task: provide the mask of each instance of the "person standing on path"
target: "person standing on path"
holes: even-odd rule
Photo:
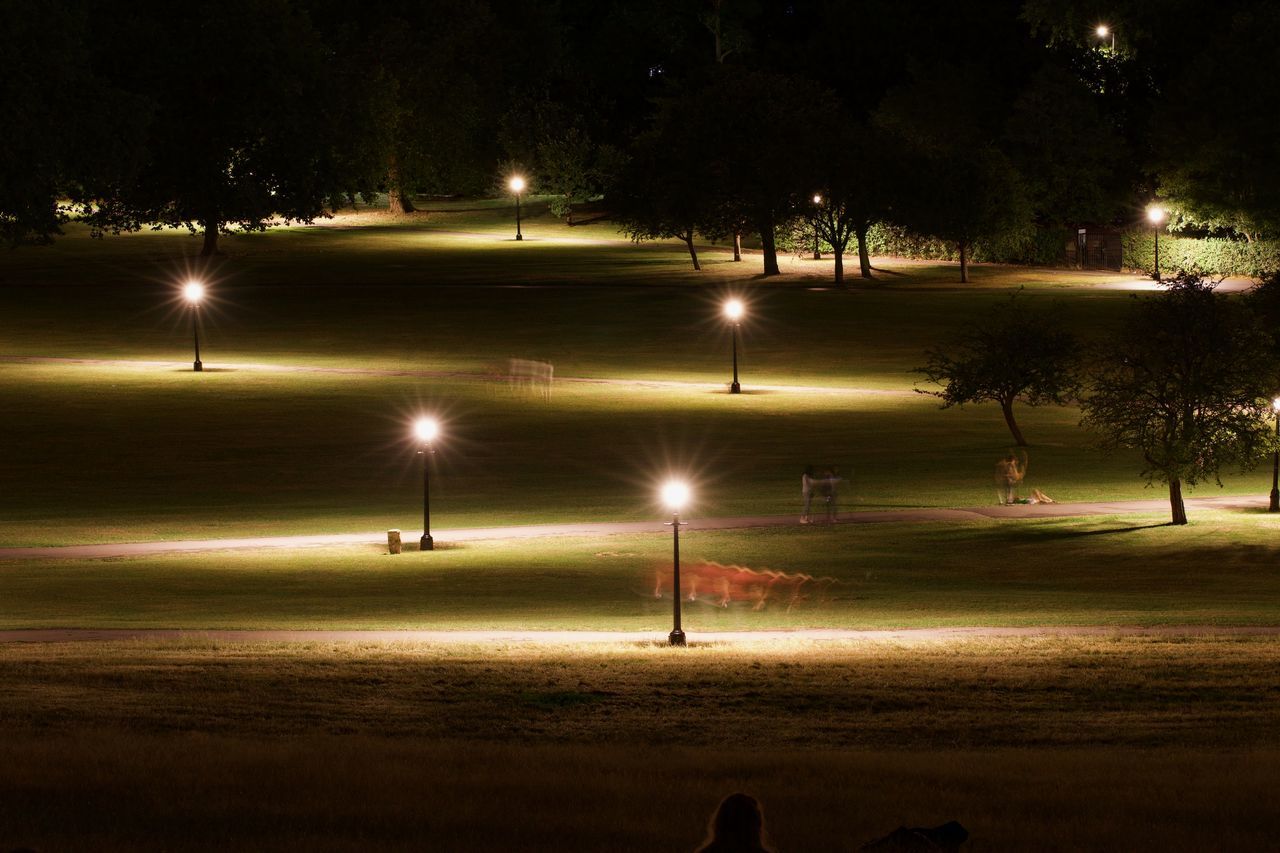
[[[807,524],[811,523],[811,504],[814,486],[813,467],[810,465],[805,467],[802,476],[802,492],[801,490],[803,504],[802,509],[801,524]]]

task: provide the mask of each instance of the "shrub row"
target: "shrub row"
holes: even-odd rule
[[[1259,278],[1280,268],[1280,240],[1239,241],[1222,238],[1194,238],[1161,234],[1159,241],[1160,265],[1162,273],[1173,275],[1179,271],[1195,272],[1210,276],[1238,275]],[[1122,240],[1124,266],[1130,269],[1149,272],[1154,268],[1155,237],[1152,230],[1142,229],[1123,233]]]

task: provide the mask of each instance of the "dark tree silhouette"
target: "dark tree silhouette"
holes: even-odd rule
[[[1142,452],[1145,478],[1168,484],[1173,525],[1188,523],[1181,488],[1211,479],[1220,484],[1220,472],[1228,466],[1251,467],[1274,445],[1270,404],[1280,380],[1270,346],[1271,338],[1248,305],[1213,292],[1213,285],[1185,273],[1169,284],[1168,292],[1137,302],[1123,328],[1101,350],[1089,378],[1092,392],[1083,404],[1083,424],[1097,432],[1104,449],[1132,448]]]

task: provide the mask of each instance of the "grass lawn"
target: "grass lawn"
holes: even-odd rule
[[[956,524],[924,523],[688,533],[682,544],[686,569],[702,559],[837,579],[827,593],[809,595],[789,610],[777,596],[757,612],[748,601],[721,608],[712,594],[686,606],[685,627],[695,639],[697,631],[819,627],[882,628],[938,626],[1280,624],[1280,554],[1273,518],[1216,511],[1199,515],[1191,528],[1174,529],[1149,516]],[[656,521],[654,535],[479,542],[389,557],[377,546],[253,552],[234,551],[102,560],[38,560],[0,563],[0,627],[559,629],[667,631],[671,600],[653,598],[655,569],[670,563],[670,541]]]
[[[173,284],[195,266],[194,239],[171,231],[92,240],[75,227],[51,248],[10,252],[0,259],[0,355],[123,360],[126,364],[0,363],[0,544],[28,544],[410,528],[417,513],[418,482],[405,424],[419,409],[437,410],[447,421],[433,494],[438,525],[646,518],[655,481],[674,469],[696,476],[702,515],[790,511],[804,464],[836,464],[852,475],[847,507],[963,505],[989,502],[992,465],[1010,441],[998,413],[990,406],[940,412],[934,400],[913,393],[924,352],[1022,286],[1088,338],[1099,339],[1115,326],[1129,297],[1106,287],[1134,280],[1121,275],[979,266],[974,287],[954,286],[952,266],[879,260],[880,279],[853,292],[822,287],[813,261],[766,283],[755,276],[753,262],[711,261],[707,276],[694,275],[674,247],[638,246],[615,239],[607,222],[571,228],[536,215],[525,245],[502,239],[509,225],[501,203],[448,203],[415,218],[343,215],[329,224],[234,237],[208,274],[212,302],[202,310],[204,375],[189,372],[189,315],[174,301]],[[1019,413],[1033,446],[1030,482],[1061,500],[1146,498],[1132,454],[1103,459],[1091,450],[1074,408],[1053,408]],[[611,384],[558,383],[549,403],[508,393],[501,380],[509,356],[552,361],[558,376],[617,380]],[[746,296],[751,309],[741,333],[743,396],[727,396],[729,339],[718,305],[730,291]],[[1232,492],[1266,494],[1265,474],[1228,479]],[[244,367],[253,364],[314,372],[272,372]],[[477,374],[472,379],[420,375],[424,372]],[[805,385],[812,390],[769,390],[761,385]],[[358,369],[366,373],[315,373],[314,368]],[[686,388],[644,383],[703,382]]]
[[[133,644],[0,647],[0,719],[5,720],[0,766],[23,772],[0,772],[0,841],[46,849],[264,848],[281,849],[617,850],[692,849],[717,799],[736,789],[759,795],[780,850],[849,850],[898,826],[961,820],[981,850],[1159,850],[1266,849],[1274,836],[1269,797],[1277,759],[1279,645],[1272,639],[1084,639],[835,644],[673,649],[639,645],[569,650],[534,646],[478,647]]]
[[[376,547],[214,552],[129,559],[0,561],[0,627],[620,629],[666,633],[671,600],[653,598],[654,570],[671,559],[655,487],[670,472],[692,477],[698,517],[798,512],[798,475],[805,464],[842,466],[844,509],[989,504],[993,463],[1010,441],[995,409],[940,410],[912,388],[925,352],[1020,287],[1090,340],[1106,337],[1122,317],[1135,276],[976,265],[962,287],[954,265],[877,259],[877,281],[831,290],[830,263],[782,257],[784,276],[760,280],[758,255],[736,265],[715,248],[695,275],[680,244],[631,246],[602,221],[568,229],[533,203],[518,245],[505,202],[445,202],[406,220],[371,213],[223,241],[226,254],[204,265],[190,236],[155,232],[93,242],[75,227],[51,248],[3,253],[0,270],[0,463],[0,544],[49,544],[416,528],[421,480],[407,422],[424,409],[445,421],[432,486],[434,527],[653,518],[653,534],[480,542],[391,557]],[[1260,850],[1275,845],[1271,788],[1279,758],[1280,642],[1275,637],[1170,636],[698,644],[698,631],[835,627],[1280,625],[1276,519],[1261,512],[1208,512],[1173,530],[1164,515],[691,532],[682,541],[686,565],[706,560],[834,578],[829,593],[762,609],[697,600],[685,608],[688,650],[643,643],[589,646],[150,642],[0,646],[0,849],[692,850],[716,801],[735,789],[759,794],[780,850],[850,850],[899,826],[961,820],[982,850]],[[1029,483],[1064,501],[1145,497],[1134,456],[1098,457],[1070,407],[1020,411],[1032,447]],[[189,316],[174,300],[174,284],[195,273],[211,286],[201,337],[207,373],[190,372]],[[551,360],[559,380],[547,401],[513,393],[500,379],[509,357]],[[729,340],[718,306],[732,292],[751,303],[741,340],[743,396],[727,395]],[[1266,495],[1262,472],[1227,479],[1230,493]],[[23,355],[103,363],[24,363]]]

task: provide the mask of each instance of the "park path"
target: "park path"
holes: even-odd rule
[[[84,559],[146,556],[167,553],[202,552],[222,550],[315,547],[342,545],[386,545],[386,531],[352,533],[65,545],[60,546],[0,548],[0,561],[59,558]],[[1018,519],[1076,517],[1156,512],[1162,514],[1153,524],[1164,523],[1169,508],[1165,500],[1124,501],[945,508],[921,508],[863,511],[839,514],[838,524],[850,524],[991,521]],[[480,528],[433,529],[433,537],[439,544],[506,539],[526,539],[559,536],[601,536],[662,531],[662,521],[558,523]],[[689,531],[799,526],[797,515],[783,515],[688,519]],[[1186,499],[1187,510],[1192,512],[1211,509],[1260,510],[1266,506],[1263,498],[1220,496]],[[406,532],[406,546],[413,550],[416,536]]]
[[[472,630],[238,630],[49,628],[0,630],[0,643],[149,642],[311,643],[337,644],[528,645],[578,646],[586,644],[667,645],[666,631]],[[889,642],[898,643],[933,643],[973,639],[1107,637],[1161,637],[1280,636],[1280,626],[1169,625],[1149,626],[981,626],[899,629],[815,629],[689,632],[689,645],[745,645],[752,644]]]
[[[214,362],[206,360],[202,363],[206,372],[235,372],[298,373],[362,376],[409,377],[479,381],[507,382],[506,374],[475,371],[438,371],[417,369],[357,368],[242,362]],[[0,354],[0,363],[128,368],[165,368],[190,372],[191,361],[85,358]],[[840,395],[912,396],[917,393],[910,389],[877,389],[852,386],[824,385],[768,384],[750,383],[743,391],[748,394],[755,392],[784,393],[818,393]],[[556,376],[555,383],[655,388],[681,388],[695,390],[725,390],[728,383],[634,378],[612,378]]]

